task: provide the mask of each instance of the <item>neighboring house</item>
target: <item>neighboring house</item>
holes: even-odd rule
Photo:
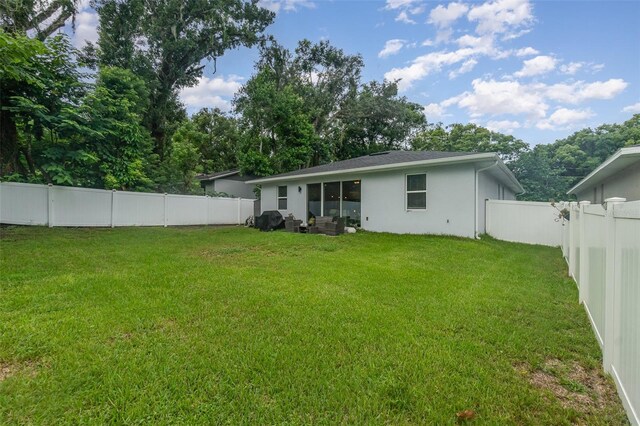
[[[604,202],[607,198],[616,197],[624,197],[629,201],[640,200],[640,145],[633,145],[635,146],[626,147],[619,150],[567,192],[570,195],[575,194],[578,201],[587,201],[600,204]]]
[[[205,194],[224,193],[230,196],[240,198],[248,198],[252,199],[256,198],[254,191],[255,185],[246,185],[247,180],[255,179],[255,176],[246,175],[242,176],[238,170],[228,170],[206,175],[195,176],[200,180],[200,185],[204,190]]]
[[[515,199],[515,194],[524,190],[514,176],[495,153],[474,153],[419,151],[388,151],[273,176],[250,180],[248,184],[261,184],[261,211],[278,210],[284,215],[291,213],[296,217],[306,221],[315,216],[341,216],[346,218],[347,224],[361,227],[366,230],[397,233],[442,234],[472,237],[485,232],[485,199]]]

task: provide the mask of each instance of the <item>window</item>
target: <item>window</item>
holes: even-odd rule
[[[287,208],[287,186],[278,186],[277,193],[277,198],[278,210],[286,210]]]
[[[422,210],[426,209],[426,174],[415,174],[406,176],[406,204],[407,210]]]
[[[308,215],[307,220],[314,218],[318,216],[322,216],[322,189],[320,183],[316,183],[307,185],[308,211]]]
[[[361,187],[359,179],[354,181],[343,181],[342,184],[341,209],[341,217],[345,217],[347,226],[360,226],[361,222],[360,220],[361,208]]]
[[[323,216],[331,216],[335,217],[340,216],[340,199],[341,187],[340,182],[327,182],[323,184],[323,195],[324,193],[323,202]]]

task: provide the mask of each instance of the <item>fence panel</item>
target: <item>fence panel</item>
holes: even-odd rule
[[[619,204],[614,207],[615,227],[615,275],[614,298],[612,318],[613,322],[613,354],[612,367],[613,375],[632,423],[640,424],[640,201]]]
[[[114,204],[113,208],[114,214],[114,226],[163,226],[165,218],[164,199],[166,197],[162,194],[149,193],[123,192],[114,192]]]
[[[52,201],[53,209],[52,220],[53,226],[103,227],[111,226],[112,214],[111,209],[112,191],[83,188],[51,186],[53,202]]]
[[[197,225],[208,224],[207,209],[208,208],[207,197],[201,196],[175,195],[167,195],[166,203],[167,225]]]
[[[562,221],[558,219],[559,211],[549,203],[539,202],[529,202],[498,200],[487,200],[486,205],[486,232],[493,237],[501,240],[531,244],[538,244],[552,246],[560,246],[562,242]]]
[[[200,196],[114,191],[84,188],[40,185],[20,183],[0,183],[0,223],[23,225],[76,226],[98,227],[121,226],[203,225],[243,224],[247,217],[251,215],[255,199],[217,198]]]
[[[238,199],[228,198],[212,198],[211,200],[213,207],[213,217],[216,224],[235,224],[240,222],[238,218]]]
[[[585,262],[582,271],[578,272],[582,280],[580,285],[584,290],[584,303],[601,347],[603,345],[605,329],[605,318],[604,313],[606,274],[606,243],[605,220],[605,211],[601,205],[586,205],[581,218],[584,222],[582,226],[589,231],[581,236]]]
[[[48,186],[44,185],[13,183],[7,182],[5,183],[0,183],[0,223],[23,225],[48,225]]]

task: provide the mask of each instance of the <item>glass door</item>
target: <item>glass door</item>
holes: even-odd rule
[[[307,209],[308,213],[307,222],[313,217],[320,216],[322,215],[322,196],[321,192],[322,188],[320,183],[314,184],[307,184]]]
[[[323,184],[323,216],[334,216],[332,217],[340,216],[340,197],[341,187],[340,182],[328,182]]]
[[[342,197],[341,216],[345,218],[345,223],[349,226],[360,226],[361,222],[361,189],[360,181],[342,181]]]

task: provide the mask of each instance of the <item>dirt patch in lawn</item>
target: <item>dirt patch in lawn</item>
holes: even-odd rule
[[[574,361],[564,362],[554,357],[546,360],[542,367],[535,369],[526,363],[521,363],[514,366],[517,372],[525,377],[535,387],[546,392],[554,397],[564,409],[571,409],[584,414],[593,414],[605,409],[611,405],[617,404],[617,395],[613,384],[599,368],[586,368]]]
[[[37,372],[37,365],[34,361],[16,362],[8,362],[0,361],[0,382],[5,380],[18,374],[24,374],[28,376],[34,376]]]

